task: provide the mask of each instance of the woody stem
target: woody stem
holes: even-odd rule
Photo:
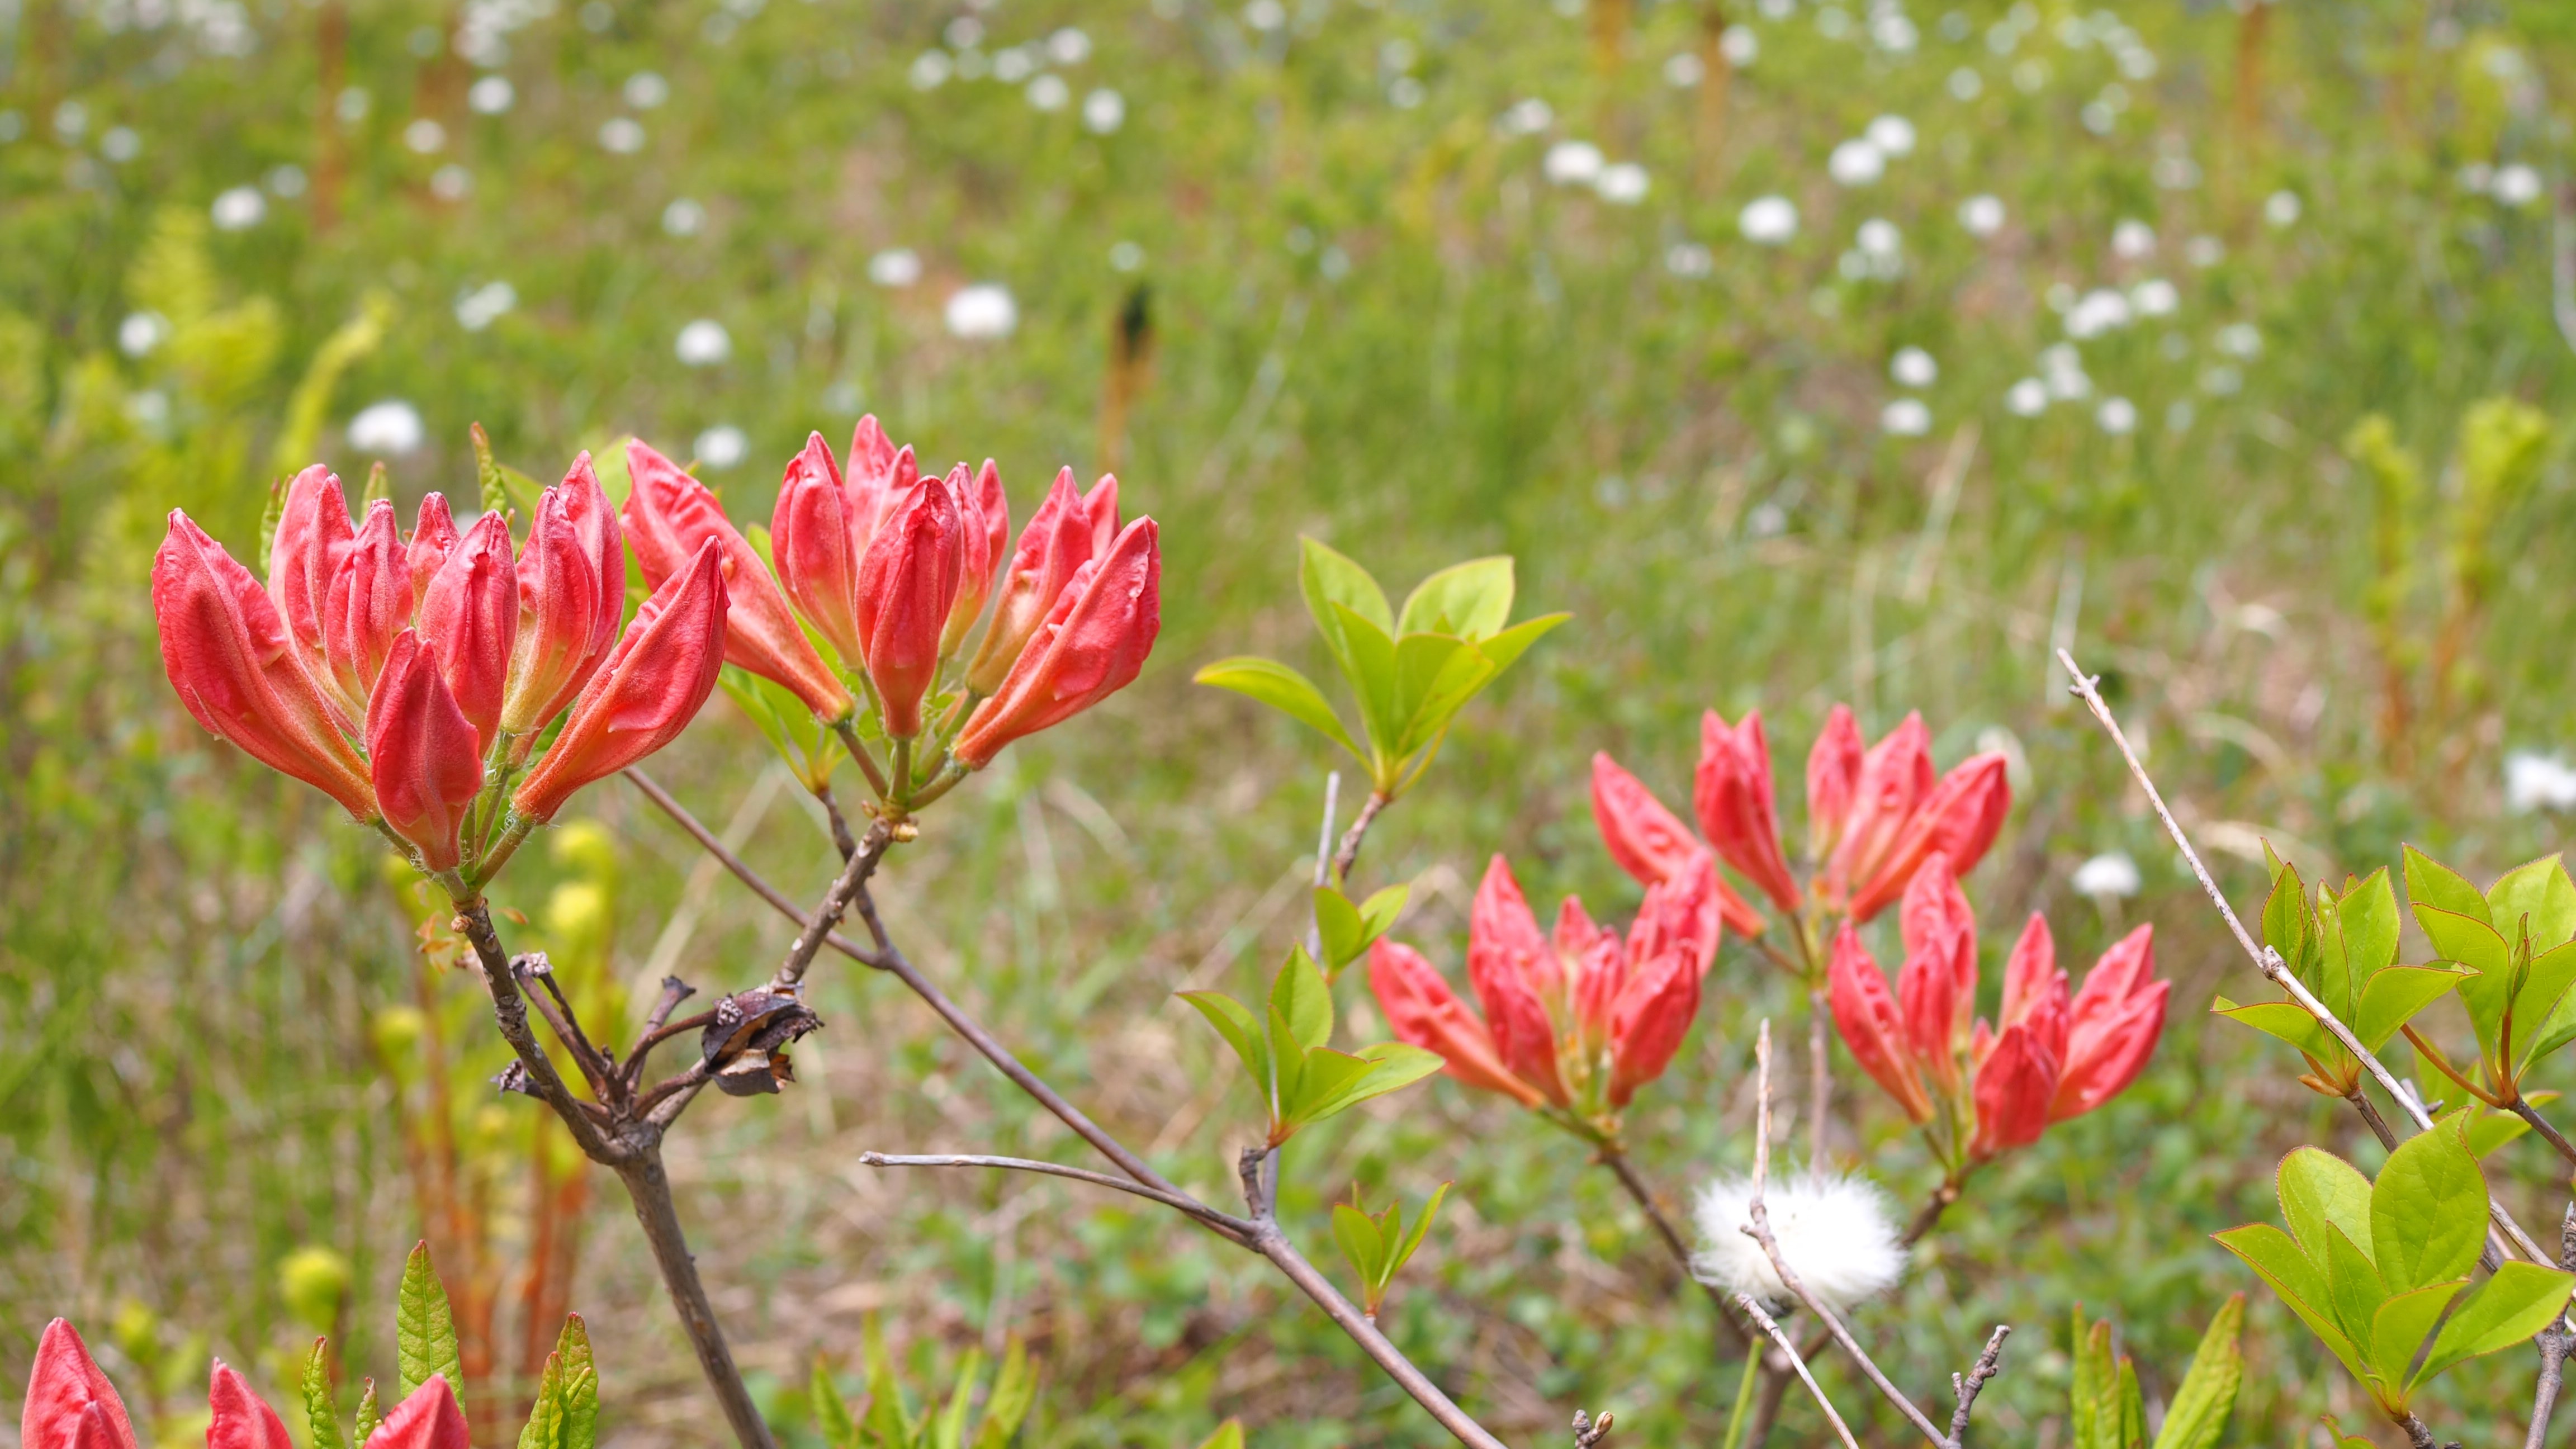
[[[833,722],[833,728],[879,798],[884,800],[889,794],[890,787],[885,773],[863,741],[858,737],[853,720],[846,718]]]

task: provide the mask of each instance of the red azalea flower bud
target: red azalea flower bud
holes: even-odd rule
[[[839,468],[819,433],[812,433],[800,454],[787,465],[771,521],[771,550],[781,590],[799,614],[834,648],[847,668],[864,668],[864,652],[856,619],[858,566],[866,543]],[[871,417],[862,421],[862,433],[874,423]]]
[[[1638,780],[1603,752],[1593,759],[1592,800],[1596,824],[1614,860],[1641,884],[1649,886],[1696,870],[1696,863],[1709,858],[1709,850]],[[1725,925],[1748,937],[1762,933],[1767,921],[1721,878],[1716,878],[1716,899]]]
[[[1551,1102],[1563,1107],[1571,1100],[1558,1069],[1556,1033],[1548,1003],[1563,1003],[1566,993],[1565,975],[1550,942],[1540,932],[1524,896],[1502,855],[1494,855],[1470,907],[1468,973],[1501,1059],[1515,1076],[1539,1090]]]
[[[910,739],[922,732],[921,702],[936,681],[941,658],[941,638],[958,592],[961,567],[960,520],[955,500],[943,479],[923,479],[880,527],[859,564],[855,617],[868,675],[876,691],[884,731],[890,738]]]
[[[2049,1122],[2049,1108],[2059,1073],[2059,1064],[2028,1025],[2016,1025],[2004,1031],[1977,1072],[1974,1088],[1976,1127],[1969,1149],[1970,1160],[1982,1161],[2037,1140]]]
[[[2171,982],[2153,980],[2152,927],[2141,925],[2100,957],[2071,1004],[2063,1069],[2048,1110],[2051,1122],[2088,1112],[2119,1094],[2136,1078],[2159,1040]]]
[[[461,539],[443,494],[431,492],[424,495],[418,509],[415,526],[406,546],[414,601],[424,596],[431,580]]]
[[[1368,971],[1370,986],[1396,1039],[1441,1054],[1449,1074],[1470,1086],[1511,1096],[1525,1106],[1536,1107],[1546,1100],[1540,1092],[1512,1074],[1499,1055],[1489,1031],[1432,966],[1416,950],[1383,937],[1370,947]]]
[[[712,538],[702,543],[692,563],[666,580],[644,604],[572,708],[570,718],[532,773],[520,784],[511,801],[519,815],[545,822],[579,788],[648,756],[677,736],[703,705],[719,677],[727,644],[728,589],[722,576],[723,544]]]
[[[1947,774],[1926,794],[1896,845],[1854,893],[1850,908],[1857,919],[1868,920],[1903,893],[1910,878],[1932,854],[1946,855],[1955,873],[1964,874],[1975,866],[1991,846],[2010,808],[2010,794],[2004,755],[1986,753],[1966,760]]]
[[[970,480],[962,464],[951,473],[948,482],[959,509],[961,524],[961,578],[957,596],[941,638],[940,651],[943,659],[954,655],[991,596],[995,578],[1010,549],[1008,503],[995,463],[988,458]]]
[[[1807,798],[1810,860],[1826,861],[1838,843],[1857,795],[1866,747],[1853,714],[1846,704],[1834,704],[1807,761]]]
[[[1611,1014],[1610,1031],[1612,1067],[1607,1100],[1612,1109],[1625,1108],[1639,1086],[1660,1077],[1674,1057],[1696,1014],[1701,999],[1701,973],[1683,949],[1670,949],[1633,967]]]
[[[1020,535],[991,620],[968,670],[969,688],[979,695],[996,693],[1081,566],[1095,555],[1090,516],[1068,468],[1060,471],[1047,496]]]
[[[317,688],[274,602],[243,567],[181,512],[171,512],[168,536],[153,560],[152,591],[166,673],[191,714],[205,729],[267,765],[326,791],[358,820],[372,819],[378,813],[364,765]]]
[[[1934,783],[1928,733],[1918,714],[1910,713],[1893,731],[1866,752],[1855,780],[1850,809],[1846,812],[1842,834],[1826,866],[1826,898],[1848,907],[1858,886],[1877,880]],[[1875,909],[1867,913],[1853,912],[1863,922],[1877,914]],[[1898,879],[1896,889],[1900,894],[1906,882]]]
[[[268,592],[295,642],[309,660],[320,660],[324,646],[324,619],[330,585],[355,538],[341,482],[326,467],[316,464],[303,469],[288,483],[270,548]]]
[[[862,554],[883,521],[920,481],[916,455],[911,445],[894,446],[872,414],[861,418],[851,442],[846,490],[854,556]]]
[[[1828,964],[1829,1004],[1838,1030],[1860,1066],[1890,1095],[1916,1124],[1933,1118],[1933,1106],[1918,1073],[1907,1040],[1903,1016],[1883,974],[1849,923],[1843,924],[1833,941]]]
[[[205,1436],[208,1449],[296,1449],[279,1415],[249,1385],[238,1372],[218,1359],[213,1362],[208,1397],[210,1420]]]
[[[1091,556],[1097,557],[1108,549],[1119,531],[1118,510],[1118,483],[1114,475],[1104,474],[1082,498],[1083,507],[1091,522]]]
[[[56,1318],[47,1325],[40,1339],[22,1410],[21,1449],[136,1449],[137,1440],[122,1402],[112,1384],[91,1358],[78,1334],[66,1319]]]
[[[506,519],[497,512],[480,516],[432,580],[418,608],[419,630],[436,656],[450,692],[479,737],[478,751],[489,749],[500,728],[520,611],[518,576]]]
[[[613,646],[624,602],[624,559],[619,530],[586,453],[582,454],[561,484],[544,491],[517,567],[518,623],[501,726],[515,735],[531,735],[572,703]]]
[[[955,756],[972,768],[982,768],[1010,741],[1046,729],[1099,702],[1135,679],[1159,631],[1160,562],[1157,526],[1151,518],[1139,518],[1120,534],[1105,557],[1084,566],[1085,575],[1070,581],[1040,630],[1031,638],[993,694],[970,717],[955,746]]]
[[[432,651],[408,628],[398,635],[371,700],[366,724],[371,779],[386,825],[420,850],[423,863],[432,871],[452,870],[461,860],[459,833],[467,811],[485,781],[478,734],[451,694]]]
[[[1798,910],[1799,890],[1782,853],[1767,746],[1758,710],[1747,714],[1741,726],[1731,727],[1716,712],[1708,711],[1702,720],[1702,752],[1695,776],[1694,805],[1706,839],[1733,868],[1786,914]]]
[[[1956,1099],[1962,1088],[1957,1059],[1967,1045],[1978,983],[1976,926],[1970,906],[1943,858],[1936,855],[1913,878],[1900,913],[1900,933],[1907,954],[1899,973],[1898,992],[1910,1054],[1941,1096]]]
[[[637,440],[627,446],[632,488],[623,513],[627,541],[632,544],[649,586],[657,592],[691,564],[704,543],[716,542],[728,598],[725,660],[791,689],[820,719],[841,720],[852,714],[856,701],[814,650],[758,554],[726,518],[712,493],[664,456]]]
[[[361,1449],[472,1449],[468,1426],[444,1373],[434,1373],[391,1411],[368,1438]]]
[[[397,635],[411,623],[415,602],[408,556],[397,529],[393,504],[380,498],[371,503],[366,520],[331,581],[324,613],[323,654],[338,705],[353,721],[365,718],[368,700]]]

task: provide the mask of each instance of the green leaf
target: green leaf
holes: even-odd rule
[[[1221,1423],[1213,1432],[1197,1449],[1245,1449],[1245,1437],[1241,1422],[1237,1419],[1229,1418]]]
[[[1352,739],[1334,708],[1314,683],[1289,665],[1254,656],[1234,656],[1204,666],[1193,677],[1196,683],[1230,690],[1266,704],[1309,726],[1365,762],[1369,755]]]
[[[556,1350],[564,1365],[562,1396],[563,1431],[559,1442],[562,1449],[595,1449],[599,1406],[597,1371],[584,1320],[577,1314],[568,1314]]]
[[[2332,1311],[2348,1337],[2358,1344],[2368,1345],[2377,1312],[2390,1296],[2389,1286],[2371,1261],[2339,1226],[2328,1224],[2325,1230],[2325,1270]]]
[[[1310,1051],[1328,1044],[1335,1019],[1331,991],[1315,961],[1307,955],[1302,945],[1292,946],[1286,962],[1274,978],[1270,999],[1271,1006],[1287,1024],[1290,1037],[1298,1046]]]
[[[1439,1053],[1400,1043],[1386,1043],[1360,1049],[1355,1056],[1369,1064],[1369,1070],[1346,1082],[1334,1095],[1313,1095],[1307,1099],[1305,1122],[1320,1121],[1361,1102],[1408,1086],[1442,1070],[1446,1063]]]
[[[517,1441],[517,1449],[562,1449],[562,1386],[563,1366],[560,1355],[550,1353],[545,1361],[530,1409],[529,1416]]]
[[[2118,1416],[2116,1442],[2120,1449],[2145,1449],[2144,1417],[2142,1395],[2132,1359],[2122,1356],[2117,1365],[2117,1402]]]
[[[2303,883],[2294,867],[2275,861],[2272,888],[2262,912],[2262,930],[2266,944],[2273,948],[2300,979],[2310,980],[2316,947],[2315,924]],[[2267,841],[2265,847],[2268,858],[2271,850]]]
[[[2460,982],[2456,989],[2483,1046],[2491,1051],[2498,1039],[2503,1015],[2511,999],[2511,951],[2505,938],[2483,920],[2429,906],[2418,906],[2414,914],[2441,959],[2470,969],[2475,975]]]
[[[2343,1434],[2336,1416],[2330,1415],[2320,1415],[2320,1424],[2326,1428],[2333,1443],[2333,1449],[2378,1449],[2368,1437]]]
[[[2400,928],[2395,895],[2388,872],[2383,866],[2356,884],[2349,884],[2338,900],[2337,913],[2348,966],[2357,986],[2396,960]]]
[[[2427,1343],[2441,1323],[2443,1314],[2465,1285],[2465,1280],[2455,1280],[2426,1286],[2392,1296],[2382,1305],[2369,1329],[2373,1365],[2389,1395],[2402,1401],[2428,1374],[2417,1371]]]
[[[1530,646],[1573,616],[1569,613],[1559,612],[1530,619],[1492,636],[1476,641],[1479,652],[1492,663],[1497,675],[1509,669]]]
[[[1411,883],[1400,883],[1380,888],[1360,903],[1359,910],[1366,942],[1372,942],[1392,928],[1409,900]]]
[[[2576,1038],[2576,991],[2561,997],[2555,1009],[2550,1012],[2532,1043],[2525,1061],[2536,1061],[2554,1052]]]
[[[932,1425],[931,1449],[964,1449],[966,1423],[983,1364],[982,1351],[971,1349],[962,1358],[951,1395],[945,1410]]]
[[[1361,1283],[1366,1306],[1373,1312],[1377,1299],[1377,1291],[1386,1279],[1385,1260],[1387,1256],[1381,1226],[1376,1218],[1353,1204],[1335,1203],[1331,1213],[1331,1227],[1337,1246]]]
[[[1003,1361],[986,1401],[983,1417],[974,1441],[974,1449],[1006,1449],[1033,1406],[1038,1377],[1022,1339],[1015,1333],[1008,1338]]]
[[[817,1353],[810,1378],[809,1395],[819,1429],[828,1449],[858,1449],[859,1427],[837,1387],[822,1356]]]
[[[2404,847],[2404,868],[2410,904],[2418,913],[2428,907],[2466,916],[2483,923],[2491,924],[2484,895],[2467,880],[2410,845]]]
[[[2399,1144],[2386,1161],[2370,1194],[2371,1254],[2390,1292],[2400,1293],[2465,1276],[2483,1248],[2488,1222],[2488,1190],[2460,1127],[2423,1132]]]
[[[2087,1325],[2080,1305],[2074,1310],[2072,1339],[2073,1377],[2070,1392],[2071,1449],[2113,1449],[2111,1439],[2116,1430],[2116,1370],[2111,1351],[2111,1330],[2107,1320]]]
[[[303,1370],[301,1386],[310,1434],[309,1449],[344,1449],[345,1443],[337,1416],[336,1396],[331,1383],[326,1339],[317,1338]]]
[[[2438,1127],[2466,1114],[2468,1144],[2471,1152],[2482,1160],[2509,1143],[2529,1133],[2529,1123],[2514,1113],[2490,1110],[2474,1102],[2446,1114],[2436,1122]],[[2530,1094],[2533,1101],[2546,1094]]]
[[[1299,1110],[1305,1100],[1304,1087],[1309,1058],[1317,1054],[1301,1046],[1296,1029],[1276,1002],[1267,1008],[1266,1019],[1273,1075],[1267,1096],[1271,1118],[1273,1146],[1289,1132],[1311,1119]]]
[[[451,1389],[461,1394],[464,1383],[459,1364],[457,1337],[447,1296],[434,1270],[425,1240],[419,1243],[408,1258],[399,1288],[397,1322],[399,1384],[404,1397],[434,1374],[444,1374]]]
[[[2267,1224],[2252,1224],[2213,1235],[2214,1239],[2241,1259],[2260,1276],[2358,1380],[2369,1376],[2359,1349],[2337,1323],[2327,1306],[2331,1299],[2322,1273],[2304,1256],[2291,1236]]]
[[[1464,705],[1497,671],[1473,645],[1451,636],[1414,633],[1398,640],[1395,647],[1397,693],[1390,714],[1398,729],[1389,746],[1397,757],[1409,756],[1442,733]]]
[[[1379,627],[1339,602],[1331,603],[1340,630],[1344,673],[1360,704],[1362,721],[1372,747],[1371,763],[1382,770],[1390,770],[1399,757],[1394,748],[1406,722],[1398,711],[1401,683],[1395,641]]]
[[[362,1380],[362,1388],[354,1419],[353,1433],[355,1442],[362,1445],[370,1438],[381,1421],[378,1397],[372,1376]]]
[[[2519,1261],[2501,1263],[2493,1276],[2464,1294],[2439,1334],[2419,1376],[2425,1380],[2466,1358],[2495,1352],[2528,1340],[2565,1310],[2576,1275]]]
[[[1500,632],[1508,619],[1515,592],[1514,561],[1509,555],[1470,560],[1440,570],[1426,577],[1407,598],[1395,629],[1399,635],[1427,632],[1450,634],[1473,640]]]
[[[1220,993],[1209,991],[1179,992],[1180,997],[1196,1008],[1234,1049],[1266,1105],[1272,1102],[1275,1073],[1270,1039],[1261,1019],[1240,1003]]]
[[[2516,1030],[2516,1072],[2568,1038],[2551,1039],[2564,1023],[2560,1012],[2567,1004],[2571,987],[2576,987],[2576,941],[2567,941],[2534,956],[2513,1007]],[[2535,1021],[2542,1024],[2536,1032],[2529,1025]]]
[[[918,1437],[917,1426],[904,1402],[903,1397],[883,1335],[882,1326],[873,1313],[863,1317],[863,1350],[867,1368],[867,1392],[870,1399],[860,1422],[864,1434],[875,1438],[884,1449],[911,1449]]]
[[[1374,625],[1380,633],[1392,637],[1395,625],[1383,591],[1370,574],[1359,564],[1317,540],[1301,537],[1300,587],[1310,613],[1331,652],[1348,670],[1350,654],[1336,607],[1346,609]]]
[[[1283,1089],[1283,1119],[1289,1124],[1301,1127],[1329,1117],[1359,1098],[1343,1099],[1348,1090],[1366,1076],[1372,1065],[1366,1058],[1325,1048],[1317,1048],[1303,1052],[1296,1083]],[[1274,1024],[1283,1019],[1273,1010]]]
[[[2516,867],[2487,890],[2488,919],[2509,936],[2511,923],[2529,916],[2535,950],[2545,950],[2565,943],[2576,936],[2576,882],[2571,882],[2560,856],[2555,854]]]
[[[1321,964],[1335,975],[1367,949],[1368,939],[1360,909],[1338,890],[1330,886],[1314,888],[1312,895],[1314,916],[1323,959]]]
[[[2330,1040],[2316,1020],[2304,1007],[2292,1002],[2262,1002],[2240,1005],[2220,996],[2213,1003],[2212,1011],[2288,1043],[2312,1058],[2322,1062],[2336,1061],[2341,1050],[2340,1045]]]
[[[2334,1154],[2305,1145],[2284,1155],[2276,1173],[2276,1190],[2290,1232],[2310,1261],[2323,1266],[2326,1260],[2329,1224],[2341,1228],[2366,1259],[2375,1258],[2371,1182],[2357,1168]]]
[[[2445,965],[2387,966],[2371,976],[2362,990],[2353,1027],[2365,1046],[2375,1052],[2397,1034],[2398,1030],[2426,1007],[2458,985],[2468,973]]]
[[[2244,1313],[2244,1294],[2232,1294],[2209,1325],[2179,1386],[2174,1390],[2153,1449],[2215,1449],[2224,1431],[2243,1379],[2244,1359],[2239,1341]]]
[[[1426,1201],[1414,1225],[1394,1251],[1387,1273],[1389,1279],[1406,1264],[1422,1244],[1451,1183],[1443,1181]],[[1401,1214],[1399,1208],[1396,1225],[1401,1226]]]

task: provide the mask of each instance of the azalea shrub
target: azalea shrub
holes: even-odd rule
[[[2126,1091],[2160,1046],[2174,990],[2141,923],[2072,980],[2045,912],[1989,951],[1973,885],[2014,804],[2008,757],[1988,750],[1940,767],[1919,713],[1869,743],[1853,709],[1833,707],[1805,762],[1803,832],[1785,829],[1762,714],[1703,716],[1687,820],[1605,752],[1587,766],[1600,851],[1638,890],[1614,905],[1566,896],[1544,924],[1504,853],[1490,854],[1456,941],[1411,911],[1415,882],[1362,883],[1369,830],[1425,784],[1459,717],[1566,617],[1523,617],[1511,559],[1479,558],[1431,573],[1397,605],[1362,563],[1311,539],[1299,545],[1301,598],[1358,719],[1291,665],[1244,654],[1206,665],[1199,680],[1274,708],[1357,761],[1366,791],[1346,823],[1331,773],[1302,919],[1278,932],[1266,993],[1182,992],[1241,1072],[1240,1205],[1205,1200],[1165,1176],[1024,1061],[906,951],[879,900],[907,888],[903,849],[942,827],[938,806],[1019,739],[1072,723],[1136,679],[1161,630],[1162,535],[1152,517],[1123,518],[1119,480],[1059,473],[1019,530],[997,465],[926,468],[869,416],[840,456],[817,433],[787,462],[768,526],[744,528],[685,466],[633,439],[604,470],[586,453],[546,488],[478,448],[475,516],[430,493],[405,533],[378,476],[353,517],[340,479],[316,465],[279,484],[250,567],[175,510],[149,585],[169,683],[206,731],[322,793],[391,849],[425,901],[421,937],[479,981],[510,1064],[495,1080],[623,1186],[728,1433],[759,1449],[780,1433],[737,1365],[672,1194],[663,1146],[700,1094],[775,1096],[797,1083],[791,1047],[826,1027],[808,997],[824,953],[898,981],[1087,1149],[1088,1163],[981,1153],[865,1154],[866,1169],[1041,1173],[1132,1198],[1267,1264],[1451,1437],[1500,1444],[1449,1376],[1380,1324],[1418,1250],[1460,1212],[1449,1183],[1429,1181],[1373,1211],[1358,1187],[1322,1216],[1291,1211],[1280,1188],[1299,1132],[1350,1111],[1415,1113],[1433,1077],[1509,1100],[1602,1168],[1671,1256],[1674,1314],[1696,1315],[1733,1360],[1726,1449],[1765,1442],[1794,1387],[1848,1444],[1853,1395],[1869,1391],[1939,1449],[1961,1449],[1983,1384],[2036,1358],[2008,1325],[1956,1325],[1959,1374],[1919,1402],[1871,1359],[1873,1303],[1899,1286],[1949,1214],[1979,1212],[1980,1171]],[[2321,1147],[2299,1147],[2278,1168],[2282,1217],[2219,1235],[2416,1446],[2435,1444],[2419,1390],[2461,1361],[2537,1344],[2531,1443],[2541,1442],[2575,1332],[2576,1204],[2559,1246],[2543,1247],[2489,1192],[2482,1158],[2527,1133],[2576,1158],[2525,1079],[2534,1060],[2576,1041],[2576,884],[2553,857],[2480,887],[2411,850],[2402,866],[2412,912],[2439,959],[2401,964],[2396,890],[2386,869],[2313,892],[2283,859],[2251,932],[2213,884],[2211,899],[2283,1000],[2215,1008],[2295,1049],[2310,1090],[2348,1103],[2389,1152],[2375,1179]],[[581,792],[617,779],[796,929],[774,969],[697,959],[638,1024],[563,984],[545,952],[511,951],[485,889]],[[812,903],[779,892],[645,770],[723,687],[828,825],[831,885]],[[1772,1023],[1757,1024],[1750,1171],[1658,1185],[1632,1158],[1640,1107],[1712,1014],[1745,1015],[1750,985],[1779,972],[1804,1016],[1804,1071],[1773,1072]],[[423,1248],[402,1284],[400,1394],[381,1414],[371,1381],[343,1438],[337,1358],[317,1341],[299,1387],[312,1448],[464,1449],[466,1377],[453,1312]],[[943,1402],[914,1401],[872,1334],[855,1400],[822,1362],[806,1399],[826,1443],[1003,1449],[1042,1390],[1040,1369],[1014,1340],[989,1386],[970,1358]],[[107,1449],[136,1442],[121,1401],[68,1323],[44,1330],[21,1430],[26,1449]],[[2225,1301],[2155,1426],[2158,1448],[2209,1449],[2223,1434],[2241,1377],[2242,1296]],[[2149,1431],[2135,1369],[2071,1303],[2074,1442],[2142,1449]],[[574,1315],[525,1395],[521,1449],[590,1449],[603,1411],[582,1320]],[[220,1449],[283,1449],[285,1424],[238,1371],[214,1365],[207,1441]],[[1828,1128],[1866,1116],[1919,1129],[1930,1177],[1845,1149]],[[2375,1055],[2401,1033],[2460,1100],[2428,1101]],[[1637,1409],[1600,1389],[1571,1434],[1592,1447]],[[2430,1007],[2456,996],[2476,1049],[2446,1052]],[[2067,656],[2068,675],[2134,766],[2116,718]],[[1329,1238],[1343,1272],[1306,1255]]]

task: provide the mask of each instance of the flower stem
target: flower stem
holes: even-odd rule
[[[1755,1394],[1764,1347],[1759,1341],[1749,1344],[1721,1449],[1742,1449],[1751,1416],[1750,1412]]]

